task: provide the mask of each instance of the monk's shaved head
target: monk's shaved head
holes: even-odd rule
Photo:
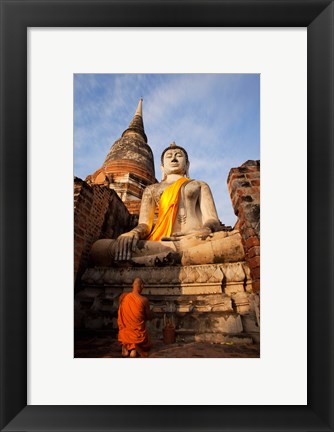
[[[134,290],[140,293],[144,287],[144,285],[143,280],[139,277],[138,277],[134,279],[133,283],[132,287],[133,285],[133,290]]]

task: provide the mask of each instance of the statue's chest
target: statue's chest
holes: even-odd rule
[[[165,184],[159,184],[158,187],[156,187],[153,193],[153,195],[156,205],[159,205],[159,203],[161,196],[166,188],[169,186]]]
[[[183,185],[180,190],[180,195],[179,206],[183,207],[187,205],[197,201],[199,195],[200,187],[197,181],[193,180]],[[162,194],[169,185],[164,184],[160,184],[155,190],[153,194],[156,204],[158,205]]]
[[[185,188],[181,188],[181,197],[182,201],[187,202],[196,202],[199,196],[200,189],[200,185],[197,181],[193,180],[188,183],[183,187]]]

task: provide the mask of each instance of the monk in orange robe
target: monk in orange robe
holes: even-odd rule
[[[120,296],[118,314],[118,325],[119,329],[118,340],[122,346],[122,357],[128,357],[126,356],[135,357],[138,355],[142,357],[147,357],[151,345],[147,328],[146,327],[146,321],[151,319],[151,313],[148,299],[140,294],[145,286],[143,282],[140,278],[136,278],[133,283],[132,293],[124,293]]]

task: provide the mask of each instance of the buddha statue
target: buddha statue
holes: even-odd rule
[[[161,157],[162,181],[146,187],[143,194],[138,224],[134,229],[119,236],[116,240],[102,239],[95,242],[92,248],[91,255],[94,264],[98,266],[151,266],[208,264],[212,263],[235,262],[244,260],[244,252],[240,235],[237,230],[225,231],[219,220],[210,188],[205,182],[189,179],[189,160],[187,150],[173,143],[164,150]],[[158,218],[154,224],[155,213],[158,208]]]

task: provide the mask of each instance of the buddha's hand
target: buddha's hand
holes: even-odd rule
[[[119,236],[116,241],[115,254],[115,258],[114,256],[115,261],[124,261],[129,260],[131,259],[132,253],[135,249],[138,241],[140,237],[138,232],[134,231],[130,231]]]

